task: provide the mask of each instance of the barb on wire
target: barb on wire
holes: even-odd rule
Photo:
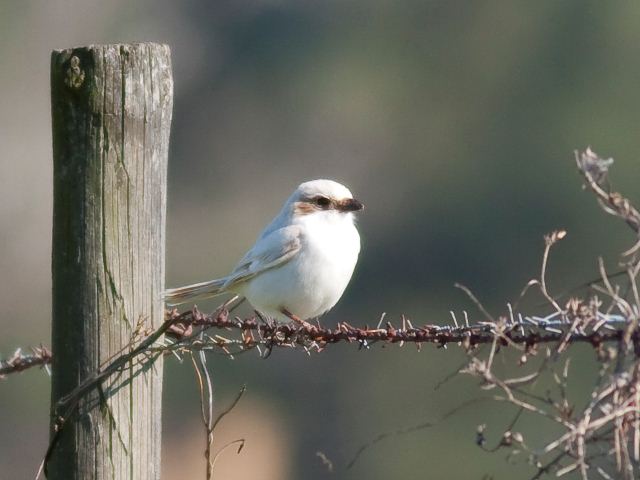
[[[9,374],[21,372],[30,368],[37,367],[43,368],[49,373],[48,367],[52,360],[52,352],[46,347],[42,345],[31,349],[31,353],[23,353],[21,349],[17,349],[12,356],[5,360],[0,359],[0,380]]]

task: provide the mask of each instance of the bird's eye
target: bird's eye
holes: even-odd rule
[[[326,197],[322,196],[319,196],[315,198],[315,204],[321,207],[324,208],[328,207],[331,203],[330,199]]]

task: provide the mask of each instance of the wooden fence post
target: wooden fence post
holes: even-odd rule
[[[52,344],[55,355],[52,373],[52,405],[90,375],[98,371],[111,357],[129,349],[132,337],[159,326],[163,322],[164,309],[161,295],[164,285],[166,178],[173,91],[169,47],[162,45],[146,43],[127,45],[96,45],[53,52],[51,66],[54,174],[53,277],[53,313]],[[84,398],[59,435],[48,464],[48,478],[55,480],[90,479],[160,479],[162,360],[153,362],[132,362],[124,372],[111,378]]]

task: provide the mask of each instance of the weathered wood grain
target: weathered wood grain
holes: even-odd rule
[[[163,304],[161,298],[164,282],[166,178],[173,91],[169,47],[155,44],[97,45],[52,52],[51,80],[54,174],[53,279],[53,312],[52,345],[56,356],[53,364],[52,405],[129,344],[139,321],[145,329],[159,326],[163,319]],[[48,465],[48,478],[55,479],[160,479],[162,363],[159,359],[154,364],[134,365],[117,378],[112,378],[82,402],[77,413],[63,429]]]

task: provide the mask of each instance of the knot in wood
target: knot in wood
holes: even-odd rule
[[[84,81],[85,77],[85,73],[80,67],[80,59],[75,55],[71,57],[69,63],[69,67],[66,71],[66,74],[64,82],[68,87],[73,89],[77,89],[81,87]]]

